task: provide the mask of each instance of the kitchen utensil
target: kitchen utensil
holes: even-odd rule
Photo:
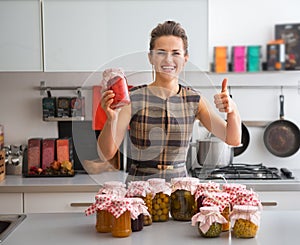
[[[279,98],[280,102],[280,119],[273,122],[268,125],[264,132],[264,143],[269,152],[276,156],[281,157],[286,157],[290,156],[294,154],[299,150],[300,144],[300,132],[298,127],[292,122],[284,119],[284,96],[282,93]]]
[[[226,166],[232,163],[233,157],[233,147],[227,144],[221,140],[216,137],[213,136],[204,140],[197,140],[196,142],[197,154],[197,158],[199,165],[203,166],[205,168],[213,168]]]
[[[241,146],[235,147],[234,148],[234,156],[237,156],[243,153],[247,148],[249,144],[250,140],[250,136],[249,131],[245,124],[243,122],[241,123],[242,131]],[[229,94],[232,99],[232,97],[231,90],[229,86]]]

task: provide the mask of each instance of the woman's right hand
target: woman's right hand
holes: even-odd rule
[[[113,91],[114,90],[108,90],[102,93],[101,105],[106,114],[108,120],[114,120],[116,117],[116,110],[111,108],[111,104],[112,104],[114,100],[115,94]]]

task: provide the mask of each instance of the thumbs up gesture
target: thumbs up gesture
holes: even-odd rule
[[[222,81],[222,89],[220,93],[215,95],[214,98],[214,102],[216,106],[217,109],[221,112],[229,113],[233,112],[234,108],[234,103],[231,98],[228,92],[227,86],[228,82],[226,78]]]

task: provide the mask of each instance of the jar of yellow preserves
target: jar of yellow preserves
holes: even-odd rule
[[[233,225],[233,235],[238,238],[254,238],[256,235],[259,227],[260,221],[260,211],[259,211],[257,206],[241,205],[235,205],[231,214],[230,213],[230,218]]]
[[[199,234],[203,237],[210,238],[217,237],[221,234],[222,230],[222,224],[226,223],[227,222],[225,218],[221,215],[218,207],[216,206],[212,206],[210,207],[201,207],[199,212],[192,217],[192,224],[194,227],[197,223],[198,224],[198,228]]]
[[[153,178],[148,180],[152,189],[154,197],[153,196],[152,203],[152,218],[153,222],[164,222],[169,220],[170,204],[171,187],[170,183],[166,182],[165,179],[157,178]]]
[[[194,194],[196,190],[199,179],[197,178],[186,177],[182,177],[180,178],[175,178],[171,179],[171,185],[172,189],[171,198],[171,206],[170,211],[171,215],[174,220],[185,221],[190,221],[193,215],[197,213],[197,204],[195,200]]]
[[[143,225],[146,226],[151,225],[152,223],[152,202],[153,196],[151,188],[150,183],[146,181],[133,181],[128,183],[127,192],[126,196],[129,197],[137,197],[141,198],[144,202],[148,210],[149,215],[143,215]]]
[[[96,223],[95,227],[97,232],[104,233],[111,232],[111,228],[112,216],[110,212],[108,212],[108,209],[111,204],[111,202],[115,196],[103,194],[97,194],[95,197],[95,203],[93,203],[90,207],[85,210],[86,215],[90,215],[96,212],[97,213],[96,218]]]
[[[112,215],[112,220],[111,233],[113,237],[126,237],[130,236],[132,232],[131,227],[131,221],[132,201],[128,198],[120,198],[112,200],[111,204],[108,210]]]

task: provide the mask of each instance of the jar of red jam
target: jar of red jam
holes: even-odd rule
[[[225,218],[221,215],[218,207],[216,206],[212,206],[210,207],[201,207],[199,212],[192,217],[192,224],[194,227],[197,223],[198,225],[198,230],[201,236],[208,238],[218,237],[221,234],[222,230],[222,224],[226,223],[227,222]]]
[[[136,197],[141,198],[144,202],[147,208],[149,215],[145,214],[143,216],[143,225],[146,226],[151,225],[152,223],[152,202],[153,196],[150,184],[148,181],[132,181],[128,183],[127,192],[126,196],[129,197]]]
[[[103,79],[102,83],[104,83],[103,86],[106,90],[113,90],[113,91],[115,95],[114,100],[111,106],[111,108],[119,108],[125,105],[126,105],[130,104],[130,100],[127,81],[124,73],[122,69],[112,68],[114,69],[106,69],[103,73]]]
[[[170,183],[166,182],[165,179],[157,178],[152,178],[148,180],[149,183],[152,188],[154,197],[152,201],[152,218],[153,222],[164,222],[169,220],[170,204],[171,187]]]
[[[144,216],[149,216],[149,214],[147,210],[147,208],[144,201],[140,198],[130,198],[132,202],[131,219],[131,228],[133,232],[140,231],[143,229],[144,223]]]
[[[171,198],[171,206],[170,211],[171,215],[174,220],[184,221],[188,221],[191,220],[192,216],[197,213],[197,204],[195,200],[194,194],[196,190],[199,179],[197,178],[185,177],[181,177],[183,178],[175,178],[171,179],[171,185],[172,189]]]
[[[195,193],[195,199],[197,203],[197,211],[199,211],[202,206],[202,203],[205,198],[209,193],[214,192],[220,192],[220,185],[219,183],[211,182],[212,181],[205,183],[199,183],[197,186]]]

